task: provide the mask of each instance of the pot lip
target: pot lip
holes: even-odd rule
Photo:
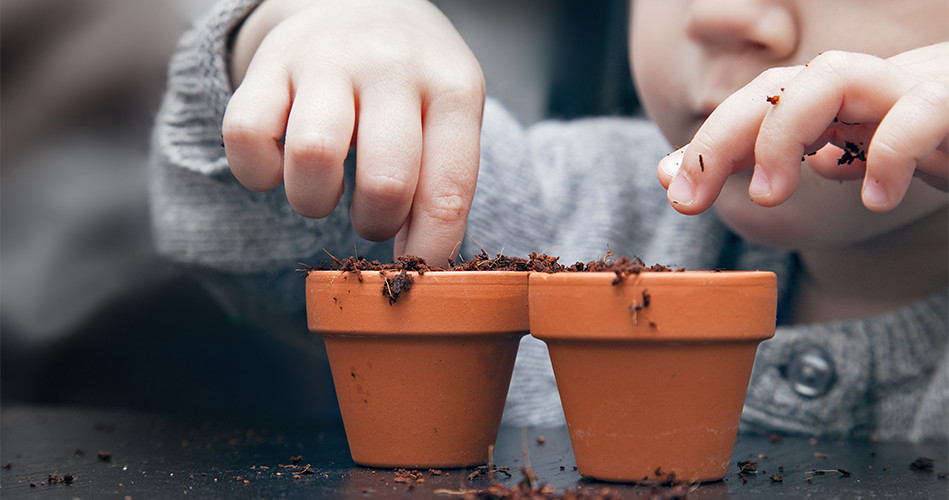
[[[776,296],[776,275],[769,271],[679,271],[675,272],[641,272],[613,285],[617,274],[613,272],[532,274],[529,283],[529,304],[532,336],[549,343],[594,344],[624,343],[683,344],[693,345],[706,343],[757,342],[773,337],[775,330]],[[566,310],[585,311],[568,317],[561,313]]]
[[[386,272],[384,277],[377,271],[361,272],[358,277],[348,271],[315,271],[306,277],[306,295],[308,326],[310,331],[317,334],[356,337],[431,337],[444,336],[453,337],[526,335],[529,331],[528,296],[528,271],[476,271],[472,272],[446,271],[406,272],[412,279],[411,289],[403,289],[398,296],[386,299],[384,282],[398,276],[401,271]]]
[[[776,280],[776,274],[770,271],[690,270],[683,271],[646,271],[628,275],[623,282],[616,284],[636,284],[646,280],[649,284],[676,285],[682,285],[707,284],[745,286],[752,284],[767,283]],[[572,286],[590,284],[612,283],[617,275],[611,271],[598,271],[596,272],[560,272],[556,273],[532,272],[530,278],[532,283],[547,285],[567,285]]]
[[[530,271],[426,271],[422,273],[415,271],[406,271],[407,275],[413,278],[413,286],[445,284],[474,283],[487,285],[494,284],[510,284],[527,286]],[[309,271],[306,277],[307,282],[335,284],[334,280],[341,276],[357,276],[357,272],[341,270],[325,270],[321,271]],[[390,278],[398,275],[402,272],[398,270],[363,270],[358,273],[359,278],[356,284],[381,284],[383,276]],[[343,282],[347,286],[354,286],[353,281],[347,280]]]

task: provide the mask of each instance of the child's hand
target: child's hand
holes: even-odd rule
[[[270,190],[284,183],[288,201],[299,214],[319,219],[332,213],[343,191],[343,162],[352,143],[357,147],[356,183],[350,216],[356,233],[367,239],[381,241],[397,235],[395,254],[416,254],[437,265],[446,264],[462,240],[477,177],[481,118],[485,92],[480,66],[448,20],[426,0],[364,1],[360,0],[320,1],[268,0],[246,20],[234,42],[231,75],[237,88],[227,108],[222,127],[227,157],[232,172],[243,185],[254,191]]]
[[[863,179],[862,203],[872,211],[890,211],[900,203],[914,174],[945,191],[949,174],[949,42],[909,51],[886,60],[862,54],[842,52],[823,53],[804,66],[769,69],[723,102],[706,121],[689,144],[664,158],[659,165],[659,180],[668,190],[669,200],[678,211],[688,214],[701,213],[713,204],[729,175],[754,167],[749,189],[750,198],[761,206],[775,206],[787,200],[796,189],[805,155],[807,165],[819,174],[832,179]]]

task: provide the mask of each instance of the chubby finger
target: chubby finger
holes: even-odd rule
[[[679,212],[687,214],[697,214],[709,208],[716,200],[728,176],[754,166],[754,145],[761,123],[771,106],[762,96],[775,94],[788,75],[799,70],[792,68],[776,68],[767,71],[730,96],[715,109],[697,132],[692,141],[684,149],[680,167],[668,186],[668,199]]]
[[[410,211],[418,182],[422,153],[421,99],[418,90],[412,91],[409,87],[377,86],[360,91],[359,127],[357,133],[357,164],[354,195],[351,211],[351,220],[358,235],[373,241],[382,241],[393,237],[406,221]]]
[[[867,153],[866,175],[862,191],[862,199],[865,206],[871,210],[882,212],[895,208],[901,201],[918,167],[921,172],[945,179],[949,177],[949,164],[945,162],[946,155],[937,149],[944,143],[949,132],[949,86],[934,82],[923,82],[913,87],[896,102],[880,123],[870,143]]]
[[[222,132],[226,155],[230,169],[239,182],[252,191],[265,191],[277,187],[283,180],[283,149],[280,141],[285,133],[291,98],[288,77],[285,71],[277,65],[255,60],[251,64],[241,85],[236,89],[227,106],[222,125]]]
[[[900,75],[893,65],[873,56],[832,51],[819,55],[784,85],[785,89],[762,122],[755,146],[755,173],[749,187],[749,194],[756,203],[765,206],[775,206],[787,200],[796,189],[800,176],[800,161],[807,148],[828,135],[827,130],[847,123],[876,122],[908,87],[908,80]]]
[[[424,125],[422,159],[417,188],[412,206],[405,238],[404,253],[417,255],[438,266],[447,265],[457,251],[464,236],[467,218],[477,181],[480,146],[481,113],[483,106],[483,89],[480,94],[476,91],[451,92],[428,101],[423,117]]]
[[[353,86],[347,75],[327,67],[313,67],[304,74],[295,75],[296,92],[287,125],[285,152],[284,180],[287,199],[295,211],[306,217],[321,218],[330,214],[338,203],[343,190],[343,165],[352,139],[355,121]]]

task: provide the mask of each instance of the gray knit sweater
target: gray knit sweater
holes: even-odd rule
[[[670,148],[652,124],[637,119],[609,118],[540,123],[525,129],[491,99],[484,112],[479,180],[466,231],[489,252],[520,255],[543,250],[568,263],[602,257],[606,251],[690,269],[731,268],[773,270],[779,275],[779,300],[785,300],[794,272],[793,255],[740,242],[712,213],[687,218],[671,209],[655,176],[656,163]],[[183,38],[171,65],[167,93],[154,130],[151,168],[153,220],[159,252],[204,280],[227,308],[266,328],[305,336],[303,281],[293,272],[299,262],[314,263],[324,259],[324,249],[336,255],[357,254],[382,260],[391,260],[391,243],[369,243],[353,234],[347,214],[352,192],[352,157],[347,164],[347,190],[338,209],[324,220],[305,219],[292,211],[281,188],[260,194],[247,191],[230,175],[221,143],[221,121],[232,89],[228,81],[227,36],[256,4],[255,0],[223,0]],[[885,439],[946,439],[949,431],[949,291],[945,290],[903,309],[860,320],[800,326],[779,326],[774,338],[760,345],[742,419],[745,429],[825,435],[876,436]],[[521,344],[504,419],[513,424],[560,424],[564,417],[544,344],[528,336]],[[481,251],[469,237],[462,246],[461,255],[469,257]]]

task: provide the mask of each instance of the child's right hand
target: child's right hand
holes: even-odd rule
[[[234,39],[231,67],[232,82],[238,86],[227,107],[222,127],[227,158],[233,174],[246,187],[255,191],[271,190],[284,182],[287,199],[295,211],[310,218],[324,218],[334,210],[343,191],[343,162],[352,143],[357,147],[356,181],[350,216],[356,233],[369,240],[380,241],[396,236],[394,254],[416,254],[437,265],[444,265],[461,244],[477,178],[481,118],[485,95],[484,82],[478,62],[448,20],[426,0],[266,0],[248,18]]]

